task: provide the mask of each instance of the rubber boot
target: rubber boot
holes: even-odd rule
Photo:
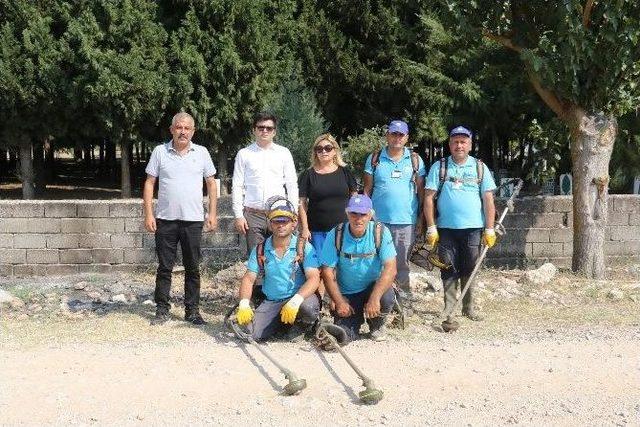
[[[475,303],[476,291],[474,282],[472,283],[464,297],[462,303],[463,303],[462,314],[466,317],[473,321],[480,321],[484,320],[484,317],[476,311]],[[460,281],[463,286],[467,283],[468,277],[465,277]]]
[[[413,316],[414,310],[413,303],[418,300],[412,293],[409,282],[400,284],[396,281],[394,281],[397,292],[396,294],[399,299],[399,302],[402,307],[404,316],[409,317]]]
[[[455,304],[457,300],[457,285],[458,279],[450,278],[443,281],[444,297],[444,305],[445,303],[444,313],[448,313],[452,309]],[[455,313],[450,313],[453,316],[455,316]]]
[[[372,319],[366,319],[369,325],[370,333],[370,338],[374,341],[380,342],[386,340],[387,336],[385,324],[386,320],[386,315],[381,315]]]

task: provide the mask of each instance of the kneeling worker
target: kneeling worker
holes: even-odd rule
[[[335,305],[334,316],[334,323],[344,329],[351,340],[358,338],[360,327],[367,319],[372,340],[381,341],[386,338],[384,323],[385,317],[393,308],[395,297],[392,286],[396,273],[396,252],[389,230],[381,223],[372,221],[373,216],[372,201],[367,195],[355,195],[350,198],[346,209],[348,222],[339,225],[329,232],[324,243],[321,256],[322,276],[326,289]]]
[[[319,299],[316,293],[319,285],[319,262],[312,246],[308,242],[298,245],[298,238],[293,233],[297,226],[297,216],[289,205],[274,207],[268,214],[269,226],[273,234],[265,241],[252,249],[247,264],[248,270],[243,277],[240,288],[240,301],[236,319],[240,325],[247,325],[252,337],[258,341],[267,339],[279,331],[289,327],[285,338],[295,341],[302,340],[304,335],[314,325],[319,313]],[[258,274],[263,275],[262,290],[266,298],[254,311],[249,304]]]

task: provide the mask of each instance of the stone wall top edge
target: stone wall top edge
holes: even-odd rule
[[[95,204],[99,205],[126,204],[131,204],[138,205],[143,203],[142,198],[129,198],[127,199],[45,199],[28,200],[14,199],[0,199],[0,205],[35,205],[58,204]],[[230,200],[232,196],[223,196],[218,199],[220,201]],[[207,203],[209,198],[203,197],[203,203]]]
[[[530,196],[518,197],[517,200],[521,200],[525,201],[530,200],[541,200],[546,199],[561,200],[565,199],[568,200],[572,200],[573,196],[571,195],[537,195],[535,196]],[[621,199],[636,200],[640,200],[640,195],[632,194],[610,194],[609,197],[611,199]],[[507,200],[507,197],[496,197],[497,200]]]

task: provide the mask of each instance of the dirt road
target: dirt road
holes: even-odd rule
[[[432,314],[442,298],[426,295],[405,330],[391,329],[389,341],[380,343],[363,340],[348,345],[346,351],[385,393],[385,398],[376,406],[361,405],[356,398],[362,384],[338,353],[319,353],[311,344],[269,343],[268,348],[280,360],[309,383],[300,396],[288,397],[279,395],[287,380],[255,349],[238,343],[222,326],[220,311],[205,303],[204,314],[210,324],[199,329],[179,320],[181,310],[174,307],[175,320],[157,328],[148,325],[154,307],[140,304],[119,305],[120,309],[76,317],[45,315],[4,314],[0,326],[0,425],[269,425],[640,425],[640,324],[636,299],[611,300],[604,284],[578,298],[571,283],[563,288],[556,280],[553,288],[562,303],[536,300],[523,284],[514,298],[490,299],[497,290],[487,283],[482,306],[489,319],[481,323],[464,322],[456,334],[437,333],[430,326]],[[625,295],[634,295],[638,288],[629,285]]]

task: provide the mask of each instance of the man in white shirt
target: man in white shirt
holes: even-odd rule
[[[144,185],[143,193],[145,228],[155,234],[156,253],[159,261],[157,270],[155,291],[156,313],[151,324],[161,324],[169,320],[171,278],[178,245],[180,242],[185,272],[185,320],[196,325],[206,324],[199,312],[200,284],[199,264],[200,260],[200,245],[203,228],[208,232],[217,229],[217,190],[215,176],[216,170],[209,153],[205,147],[192,143],[191,139],[196,131],[193,117],[186,113],[178,113],[173,117],[170,129],[173,140],[155,147],[146,168],[147,177]],[[205,218],[203,204],[203,177],[209,194],[208,212]],[[155,181],[159,180],[158,199],[155,216],[153,210],[153,198]]]
[[[253,132],[256,140],[250,145],[240,150],[236,156],[233,173],[232,188],[233,210],[235,218],[235,227],[238,232],[247,236],[247,253],[267,238],[269,234],[267,216],[269,207],[264,206],[270,197],[285,194],[292,205],[298,207],[298,195],[297,176],[292,155],[288,149],[273,142],[276,133],[277,119],[275,115],[263,112],[256,115],[253,121]]]

